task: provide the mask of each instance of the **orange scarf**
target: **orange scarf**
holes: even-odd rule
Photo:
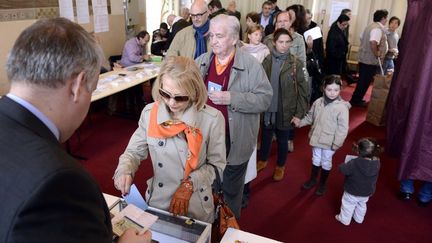
[[[228,66],[234,57],[235,53],[235,51],[231,53],[228,60],[225,64],[221,64],[218,57],[216,56],[215,55],[216,60],[215,64],[216,68],[216,73],[219,75],[221,75],[225,70]]]
[[[190,173],[195,170],[198,164],[198,160],[201,146],[202,142],[202,134],[199,128],[196,128],[188,126],[183,122],[175,123],[171,121],[164,122],[160,126],[157,122],[157,118],[158,108],[159,102],[155,102],[153,106],[150,114],[149,129],[148,134],[150,137],[161,138],[167,138],[172,137],[182,132],[185,133],[188,145],[188,153],[185,166],[184,179],[187,179]]]

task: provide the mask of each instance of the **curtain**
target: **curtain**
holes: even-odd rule
[[[391,89],[387,103],[387,142],[386,151],[400,159],[400,166],[398,174],[398,179],[415,179],[427,181],[432,181],[432,44],[432,1],[428,0],[408,0],[408,9],[399,47],[400,53],[399,57],[396,62],[396,68]]]

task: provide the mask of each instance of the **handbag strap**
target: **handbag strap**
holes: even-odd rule
[[[297,79],[297,59],[295,55],[292,56],[294,56],[293,69],[293,81],[295,89],[296,94],[298,95]]]
[[[222,185],[223,184],[218,170],[216,166],[210,163],[207,163],[212,166],[215,172],[215,177],[216,177],[213,184],[213,188],[215,192],[219,194],[223,194]]]
[[[384,77],[385,74],[382,66],[381,60],[378,56],[378,61],[381,72],[381,73]]]

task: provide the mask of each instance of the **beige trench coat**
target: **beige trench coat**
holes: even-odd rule
[[[164,210],[168,210],[172,196],[179,186],[184,175],[184,171],[187,153],[188,153],[187,142],[183,133],[173,137],[164,139],[149,137],[147,133],[152,105],[151,103],[144,108],[139,121],[139,126],[132,136],[126,149],[119,159],[119,163],[115,173],[115,177],[125,173],[132,173],[132,176],[136,172],[142,160],[146,159],[149,152],[152,161],[154,176],[147,181],[146,201],[152,206]],[[200,128],[203,136],[203,141],[199,158],[199,164],[195,170],[191,172],[190,177],[193,184],[193,193],[189,203],[188,216],[200,220],[208,222],[213,222],[214,218],[214,208],[211,185],[215,177],[214,168],[207,163],[215,164],[221,176],[226,164],[225,131],[225,124],[223,115],[217,110],[206,105],[201,111],[197,111],[193,107],[189,107],[183,115],[181,120],[191,126]],[[166,106],[162,102],[159,106],[157,120],[158,124],[171,119]]]

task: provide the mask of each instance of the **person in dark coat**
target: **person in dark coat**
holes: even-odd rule
[[[153,32],[152,42],[151,47],[151,52],[153,55],[162,56],[165,52],[167,50],[166,47],[169,36],[169,32],[167,23],[162,22],[160,25],[160,28],[154,31]]]
[[[323,93],[321,89],[324,69],[324,53],[323,38],[318,38],[312,41],[306,41],[306,57],[307,63],[306,67],[309,75],[312,79],[311,86],[311,91],[310,104],[313,104],[314,101],[319,98],[322,97]],[[309,9],[306,9],[306,29],[305,31],[309,30],[318,26],[312,19],[313,16]],[[303,35],[305,33],[299,33]]]
[[[164,50],[168,50],[176,34],[181,30],[191,25],[191,23],[179,16],[177,16],[173,14],[172,14],[168,16],[167,21],[168,25],[171,26],[170,32],[168,36],[168,39],[166,45],[166,49]]]
[[[345,62],[348,51],[348,47],[349,43],[348,40],[344,34],[344,29],[348,26],[350,18],[346,15],[340,15],[335,23],[331,27],[328,33],[326,44],[326,60],[327,68],[326,72],[328,75],[332,74],[341,75],[342,73],[343,63]]]
[[[356,150],[359,156],[358,157],[340,165],[339,164],[339,169],[342,174],[345,175],[344,190],[340,212],[339,214],[335,216],[336,220],[345,225],[348,226],[353,218],[357,223],[361,224],[364,220],[367,209],[367,202],[370,196],[372,196],[375,191],[380,167],[380,161],[378,157],[382,150],[379,144],[377,144],[376,140],[371,138],[362,138],[352,147]]]
[[[113,242],[113,234],[110,213],[99,186],[90,174],[62,148],[61,144],[68,140],[85,118],[90,105],[92,93],[96,88],[103,55],[102,51],[92,36],[79,25],[65,18],[52,18],[39,20],[23,31],[18,37],[8,57],[6,68],[11,85],[10,92],[0,99],[0,196],[2,200],[0,211],[0,242],[80,242],[109,243]],[[128,229],[120,238],[118,242],[151,242],[151,232],[139,235],[137,229]]]

